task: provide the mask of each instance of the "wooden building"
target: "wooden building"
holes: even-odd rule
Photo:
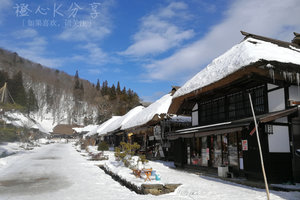
[[[181,128],[190,126],[191,121],[191,117],[179,117],[168,113],[169,108],[171,104],[172,98],[174,94],[178,88],[173,86],[171,92],[165,95],[145,108],[140,112],[133,116],[132,118],[122,125],[121,129],[127,137],[127,141],[132,142],[138,142],[141,146],[141,152],[145,153],[149,159],[158,159],[163,158],[170,159],[169,154],[170,148],[170,144],[167,138],[167,134],[173,130],[176,130]]]
[[[268,180],[272,182],[285,182],[289,181],[300,182],[300,159],[299,155],[300,143],[300,118],[299,113],[300,93],[299,83],[300,65],[300,48],[298,39],[299,35],[295,34],[296,38],[290,43],[243,32],[244,40],[216,59],[189,81],[175,93],[169,112],[192,116],[192,127],[175,131],[167,137],[172,141],[175,153],[175,162],[177,166],[216,171],[220,167],[227,166],[233,176],[245,176],[250,179],[262,179],[262,175],[256,136],[249,100],[250,92],[259,125],[259,131],[267,176]]]
[[[51,132],[51,137],[54,138],[73,138],[75,135],[75,130],[74,132],[73,128],[80,127],[78,125],[60,124],[58,125],[53,128],[53,132]]]

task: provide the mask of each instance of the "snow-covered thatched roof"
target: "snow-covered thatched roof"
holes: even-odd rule
[[[103,123],[95,128],[88,132],[85,136],[86,137],[92,136],[98,134],[99,136],[101,132],[102,133],[103,128],[104,129],[116,120],[117,120],[122,116],[113,116],[113,117]]]
[[[155,116],[160,117],[161,114],[167,114],[169,108],[172,100],[172,93],[165,95],[158,100],[153,103],[143,110],[135,115],[121,126],[121,130],[123,130],[139,126],[144,125],[151,121]]]
[[[89,132],[98,127],[98,125],[95,125],[92,124],[88,125],[84,127],[71,128],[74,130],[78,133],[83,133],[81,132],[85,133]]]
[[[256,38],[252,38],[251,35],[240,43],[234,46],[229,50],[222,55],[212,61],[206,68],[201,71],[188,81],[174,94],[173,99],[190,93],[220,80],[242,68],[262,60],[267,61],[275,61],[283,63],[292,63],[300,66],[300,49],[292,45],[285,47],[279,45],[265,40],[261,40]]]
[[[115,120],[104,128],[99,132],[97,133],[100,135],[107,134],[107,133],[115,131],[121,128],[121,126],[128,122],[129,121],[136,115],[144,109],[144,107],[142,106],[138,106],[132,109],[126,114],[122,116],[116,120]]]

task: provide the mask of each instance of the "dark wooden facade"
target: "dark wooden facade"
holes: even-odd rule
[[[260,60],[235,72],[212,84],[206,86],[200,89],[174,99],[170,110],[179,114],[192,115],[192,126],[186,129],[182,129],[174,132],[168,136],[172,143],[175,165],[182,167],[188,167],[209,168],[216,169],[222,166],[228,166],[231,173],[235,176],[244,176],[250,179],[263,179],[256,136],[250,134],[254,127],[248,94],[251,94],[255,111],[259,124],[259,131],[261,142],[267,177],[270,182],[300,182],[300,158],[296,153],[297,149],[300,149],[300,121],[298,105],[289,104],[290,100],[300,101],[299,88],[296,76],[299,76],[300,70],[300,66],[289,63],[282,63],[271,61]],[[266,67],[269,64],[273,65],[271,77],[270,69]],[[291,78],[286,78],[286,73],[290,73]],[[263,38],[265,42],[269,38]]]

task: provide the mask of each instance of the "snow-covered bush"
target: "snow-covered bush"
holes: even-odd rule
[[[115,157],[117,161],[122,161],[126,167],[133,168],[137,168],[139,164],[139,163],[143,164],[147,162],[145,155],[135,156],[134,156],[136,152],[140,147],[141,146],[137,143],[132,144],[123,142],[121,142],[120,145],[120,147],[116,147],[115,150]]]

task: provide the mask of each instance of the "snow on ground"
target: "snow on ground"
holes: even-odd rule
[[[1,143],[0,146],[0,158],[3,157],[5,157],[16,153],[22,150],[24,150],[24,149],[20,147],[20,143]]]
[[[144,182],[145,175],[141,178],[137,178],[133,175],[131,170],[123,165],[121,162],[115,161],[114,152],[105,152],[106,155],[109,155],[109,161],[95,161],[99,164],[104,164],[105,167],[111,171],[119,175],[119,176],[137,186],[140,186],[145,183],[150,184],[171,184],[169,183],[181,184],[174,193],[160,196],[161,199],[167,199],[170,197],[186,199],[257,199],[266,199],[265,190],[261,189],[253,188],[225,181],[215,178],[201,176],[183,171],[176,170],[172,162],[155,161],[157,162],[149,161],[145,166],[145,168],[151,168],[157,172],[155,173],[160,175],[161,180],[157,181],[154,176],[151,177],[151,181]],[[271,190],[271,199],[300,199],[300,192],[279,192]],[[97,152],[96,147],[88,147],[89,151],[93,152]]]
[[[275,44],[251,38],[249,38],[234,46],[229,50],[222,55],[215,59],[204,69],[197,74],[191,79],[185,83],[182,87],[178,89],[174,95],[174,98],[184,95],[201,88],[206,86],[217,81],[238,70],[243,67],[256,62],[260,60],[275,61],[286,63],[292,63],[300,65],[300,56],[299,49],[293,48],[293,49],[281,47]]]
[[[49,144],[49,140],[44,138],[41,138],[41,139],[34,141],[29,142],[31,143],[17,142],[8,142],[0,143],[0,168],[5,165],[7,164],[7,160],[9,160],[15,156],[11,156],[13,155],[18,154],[20,155],[33,149],[39,147],[43,144]],[[15,157],[17,157],[16,155]]]
[[[228,199],[232,200],[237,199],[267,199],[264,190],[247,187],[207,177],[201,177],[197,175],[173,169],[169,167],[170,163],[160,162],[149,162],[149,165],[153,167],[161,176],[161,182],[174,182],[183,184],[173,193],[159,196],[147,195],[139,195],[131,191],[114,180],[96,165],[97,164],[108,162],[114,162],[113,152],[104,152],[109,155],[109,161],[88,161],[88,157],[86,152],[79,153],[71,144],[55,143],[42,146],[31,151],[27,151],[21,154],[17,154],[4,158],[6,165],[0,165],[0,200],[6,200],[10,199],[19,200],[49,200],[57,199],[64,200],[125,199],[137,200],[152,199],[159,200],[164,199],[168,200],[191,199]],[[300,192],[281,192],[271,191],[271,199],[300,199]],[[129,172],[125,177],[131,177],[133,181],[143,181],[136,178]],[[119,167],[115,166],[118,171],[125,171],[124,167]],[[89,151],[96,151],[96,147],[88,147]]]
[[[158,100],[153,103],[132,117],[132,118],[122,125],[121,130],[123,130],[146,124],[148,122],[151,120],[152,120],[155,115],[165,114],[167,113],[172,101],[172,97],[171,94],[166,94]]]
[[[8,124],[12,124],[13,126],[20,127],[25,127],[31,129],[39,129],[41,132],[49,134],[49,130],[50,130],[46,124],[41,124],[20,112],[18,111],[14,111],[16,112],[5,112],[3,116],[2,115],[2,120],[3,120]]]
[[[28,150],[30,150],[43,144],[49,144],[50,142],[51,141],[45,138],[41,138],[41,139],[30,141],[32,142],[8,142],[0,143],[0,158],[1,158],[12,155],[18,153],[22,153]]]

